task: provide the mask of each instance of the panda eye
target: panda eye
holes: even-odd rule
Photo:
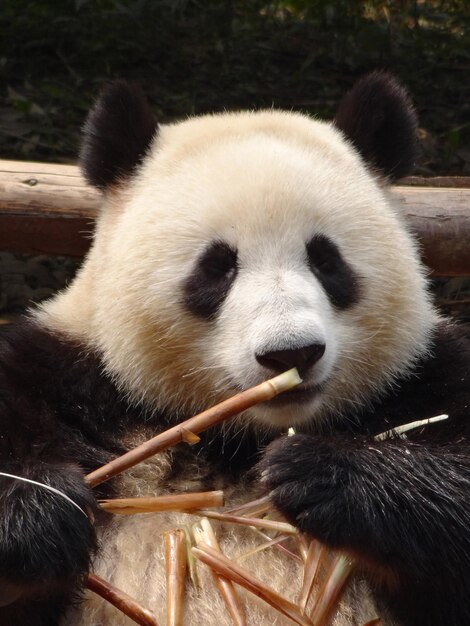
[[[322,235],[315,235],[307,244],[306,248],[310,269],[322,286],[331,302],[336,307],[340,309],[345,309],[357,302],[360,296],[360,284],[359,279],[355,272],[343,258],[337,246],[328,238]]]
[[[223,242],[215,242],[204,253],[199,262],[199,267],[205,279],[212,281],[216,281],[226,277],[230,277],[235,271],[237,267],[237,253],[227,244]]]
[[[307,245],[307,252],[310,266],[313,271],[328,274],[332,274],[340,268],[342,261],[338,248],[326,237],[319,235],[315,235]]]
[[[191,273],[185,281],[183,289],[183,305],[195,316],[209,320],[214,319],[220,308],[228,295],[237,275],[238,266],[237,261],[237,251],[224,242],[215,241],[205,250],[197,261]]]

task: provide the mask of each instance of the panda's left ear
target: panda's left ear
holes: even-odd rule
[[[83,174],[90,184],[103,190],[128,178],[139,165],[157,130],[157,124],[148,101],[139,86],[119,80],[110,83],[104,87],[88,116],[83,129],[83,138],[79,160]]]
[[[334,123],[352,142],[363,157],[374,169],[392,180],[407,175],[412,169],[416,152],[416,140],[417,118],[412,102],[405,88],[392,76],[385,72],[373,72],[360,79],[343,99],[338,109]]]

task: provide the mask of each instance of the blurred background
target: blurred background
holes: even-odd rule
[[[339,99],[359,76],[372,69],[386,69],[395,73],[409,87],[419,114],[419,157],[415,173],[421,175],[470,175],[470,0],[335,0],[282,0],[271,2],[256,0],[0,0],[0,158],[9,159],[73,163],[77,154],[81,126],[92,101],[104,82],[118,76],[141,83],[148,95],[158,119],[163,122],[207,112],[245,108],[277,107],[303,111],[331,119]],[[0,251],[0,316],[18,312],[31,302],[42,299],[67,282],[77,268],[77,259],[38,257],[27,257]],[[467,280],[460,278],[435,283],[441,300],[461,299],[464,309],[470,294]]]

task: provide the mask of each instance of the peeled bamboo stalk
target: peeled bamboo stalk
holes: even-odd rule
[[[95,593],[110,603],[140,626],[158,626],[158,622],[152,612],[144,608],[134,599],[127,594],[93,573],[89,573],[86,582],[88,588]]]
[[[186,571],[187,566],[186,541],[184,530],[177,529],[164,534],[165,549],[166,581],[167,626],[183,626],[184,606],[184,598]]]
[[[308,549],[304,566],[302,586],[298,598],[298,604],[301,611],[305,612],[312,590],[317,580],[321,562],[325,549],[318,541],[312,540]]]
[[[325,578],[324,583],[317,596],[315,604],[313,608],[311,617],[315,626],[326,626],[329,622],[329,620],[336,608],[340,596],[344,590],[346,581],[351,573],[354,565],[351,559],[343,555],[339,555],[333,561],[330,569]]]
[[[288,617],[301,626],[313,626],[313,622],[306,615],[302,615],[297,606],[253,577],[249,572],[209,546],[201,543],[198,548],[193,548],[193,552],[194,556],[216,571],[219,575],[240,585],[262,599],[284,615]]]
[[[216,405],[201,413],[163,432],[121,456],[98,468],[85,477],[86,482],[92,487],[94,487],[156,454],[167,448],[187,439],[187,432],[197,434],[257,404],[268,400],[282,392],[292,388],[302,381],[294,368],[277,376]]]
[[[386,431],[375,436],[374,439],[377,441],[381,441],[389,438],[396,437],[401,437],[406,436],[405,433],[411,430],[418,428],[423,427],[430,424],[448,419],[448,414],[442,414],[437,416],[421,420],[416,421],[406,424],[398,426],[392,429]]]
[[[220,576],[211,567],[211,571],[214,581],[228,611],[235,626],[246,626],[246,621],[240,600],[232,582]],[[195,537],[198,545],[205,543],[221,554],[221,551],[216,537],[208,519],[203,517],[200,521],[200,530],[195,529]]]
[[[298,530],[289,523],[259,518],[252,518],[232,515],[215,511],[203,510],[199,510],[197,511],[191,511],[191,513],[203,516],[228,523],[232,523],[242,525],[273,530],[290,535],[294,535],[298,534]]]
[[[222,507],[224,504],[224,496],[223,491],[212,491],[210,492],[200,492],[152,497],[130,498],[103,500],[99,501],[99,504],[102,509],[110,513],[124,515],[130,515],[143,513],[169,511],[190,511],[204,507]]]

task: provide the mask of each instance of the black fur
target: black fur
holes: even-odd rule
[[[382,401],[345,421],[351,433],[314,435],[303,434],[277,440],[268,449],[260,467],[275,504],[288,519],[302,530],[329,546],[350,552],[372,577],[384,616],[389,612],[403,626],[459,626],[470,623],[470,460],[469,384],[470,341],[454,326],[443,326],[435,339],[433,357],[420,363],[413,376],[404,381]],[[377,441],[371,436],[394,426],[441,413],[449,413],[449,422],[431,425],[409,434],[409,440],[398,439]]]
[[[212,319],[217,313],[226,298],[237,275],[237,251],[224,242],[216,240],[206,249],[198,260],[195,267],[185,283],[183,305],[193,314],[204,319]]]
[[[413,105],[407,92],[393,76],[383,72],[373,72],[359,80],[341,102],[334,121],[336,126],[349,138],[367,162],[391,180],[407,175],[413,166],[416,150],[416,136],[417,120]]]
[[[80,154],[80,163],[84,176],[90,184],[102,189],[128,178],[140,163],[156,132],[157,125],[149,104],[140,87],[121,81],[115,81],[104,88],[88,116],[83,131],[83,141]]]
[[[84,483],[83,474],[125,450],[118,442],[119,431],[126,416],[126,410],[113,386],[100,375],[98,360],[81,354],[79,346],[63,342],[28,321],[1,330],[0,343],[0,471],[43,482],[61,490],[88,513],[96,515],[94,494]],[[0,477],[0,581],[20,588],[23,595],[12,605],[0,608],[0,624],[12,626],[31,624],[52,626],[81,585],[95,547],[95,536],[93,526],[82,513],[61,497],[42,488],[5,477]],[[96,495],[109,495],[111,486],[106,484]]]
[[[316,235],[308,242],[307,247],[308,260],[312,271],[321,283],[327,294],[332,304],[339,309],[346,309],[359,301],[360,293],[359,280],[352,268],[346,263],[336,245],[327,237],[323,235]]]

